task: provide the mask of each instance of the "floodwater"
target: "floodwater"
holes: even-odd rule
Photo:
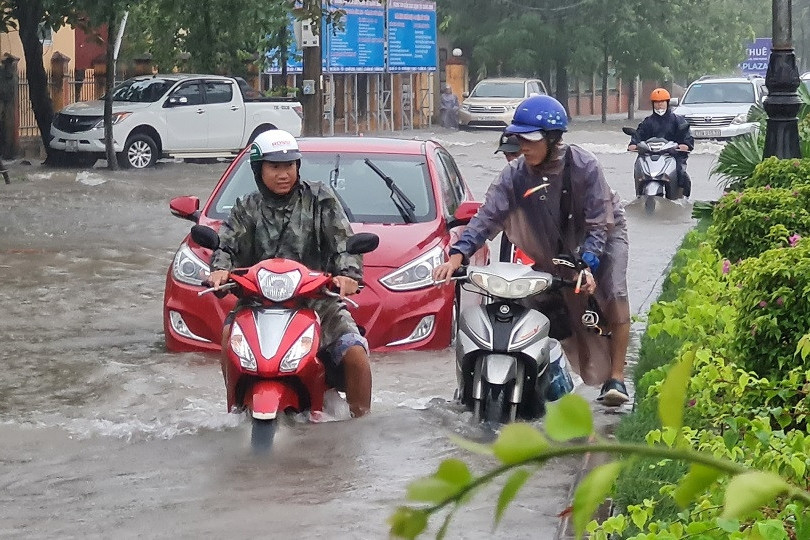
[[[456,382],[451,351],[374,356],[374,413],[361,420],[282,426],[273,455],[261,458],[249,454],[249,424],[240,416],[226,413],[223,386],[217,358],[211,354],[167,354],[162,343],[162,296],[166,270],[190,223],[170,216],[167,200],[177,195],[195,195],[204,201],[226,164],[190,164],[163,161],[151,171],[59,170],[18,166],[11,186],[0,186],[0,336],[3,373],[0,377],[0,537],[31,538],[192,538],[209,537],[386,538],[386,518],[402,500],[408,480],[432,472],[442,458],[464,454],[447,439],[449,433],[477,436],[469,415],[450,402]],[[497,490],[485,490],[455,517],[448,538],[553,538],[579,460],[558,460],[537,473],[508,511],[498,531],[491,532]],[[650,217],[631,211],[629,221],[631,248],[629,278],[632,312],[643,314],[655,296],[664,270],[684,234],[693,225],[688,208]],[[499,133],[437,131],[400,133],[405,138],[434,136],[452,152],[474,193],[480,198],[505,161],[493,153]],[[625,153],[626,138],[616,125],[582,123],[565,137],[598,154],[610,184],[626,199],[631,198],[633,155]],[[700,142],[689,163],[694,199],[716,199],[720,189],[707,176],[721,146]],[[474,468],[482,471],[489,462],[473,456]],[[582,387],[578,391],[592,400],[596,390]],[[597,417],[608,413],[595,405]]]

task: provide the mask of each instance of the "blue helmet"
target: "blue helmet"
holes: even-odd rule
[[[553,97],[546,95],[539,95],[530,97],[521,102],[514,114],[511,124],[505,129],[508,134],[518,134],[539,131],[550,131],[555,130],[563,132],[567,131],[568,117],[563,105]]]

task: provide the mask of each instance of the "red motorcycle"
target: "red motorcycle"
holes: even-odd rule
[[[343,374],[340,368],[326,368],[333,364],[320,359],[320,321],[314,310],[301,306],[301,300],[328,297],[340,297],[333,289],[332,274],[312,270],[293,260],[276,258],[262,261],[251,267],[231,270],[228,282],[219,287],[203,290],[198,295],[227,292],[246,301],[246,306],[236,313],[231,330],[224,371],[228,410],[240,413],[245,410],[252,419],[251,445],[256,450],[268,450],[272,444],[280,414],[308,411],[316,415],[323,410],[324,394],[330,387],[344,391]],[[380,241],[376,234],[360,233],[348,238],[347,251],[352,254],[361,254],[373,251]],[[195,224],[191,231],[191,238],[201,246],[213,250],[219,248],[219,237],[212,228]],[[350,299],[343,300],[356,306]]]

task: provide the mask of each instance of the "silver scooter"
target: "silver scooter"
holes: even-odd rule
[[[656,206],[656,201],[668,200],[673,201],[682,198],[682,190],[678,183],[676,154],[678,150],[678,143],[662,138],[652,138],[639,142],[636,150],[638,154],[634,167],[634,176],[637,201],[643,201],[646,214],[654,214]],[[621,130],[628,135],[633,136],[637,130],[625,127]]]
[[[527,265],[504,262],[494,262],[484,266],[471,266],[459,269],[453,278],[461,282],[464,289],[485,296],[486,302],[465,309],[461,312],[456,343],[456,369],[458,388],[455,396],[473,413],[475,421],[485,421],[491,424],[514,421],[518,418],[533,419],[544,415],[546,402],[558,399],[573,390],[573,384],[561,344],[549,336],[551,322],[548,315],[522,305],[521,300],[565,286],[578,287],[577,282],[562,279],[545,272],[536,271]],[[556,258],[553,263],[581,271],[572,258]]]

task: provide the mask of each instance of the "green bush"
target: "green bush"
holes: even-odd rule
[[[810,184],[810,158],[798,159],[779,159],[773,156],[765,159],[755,167],[753,175],[749,181],[745,183],[745,188],[752,188],[769,186],[773,188],[792,188],[798,185],[805,185]]]
[[[742,193],[733,192],[723,196],[714,209],[712,234],[717,248],[723,256],[733,261],[757,256],[769,249],[788,246],[789,238],[795,234],[802,236],[810,236],[810,184],[790,189],[767,188],[747,189]]]
[[[737,317],[732,346],[738,366],[777,381],[789,369],[802,365],[804,360],[796,355],[797,345],[810,328],[810,239],[798,240],[795,247],[765,251],[760,257],[746,260],[735,271],[732,277],[740,279],[740,290],[736,300]]]

